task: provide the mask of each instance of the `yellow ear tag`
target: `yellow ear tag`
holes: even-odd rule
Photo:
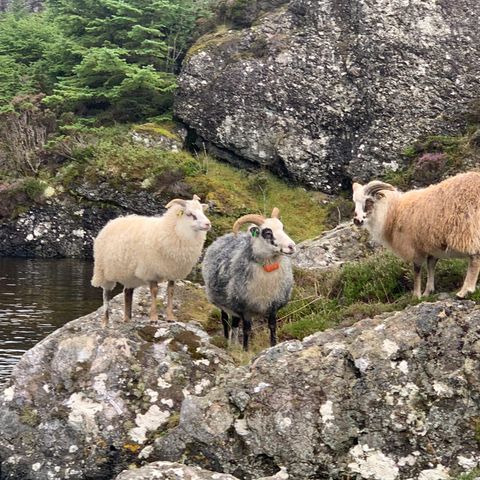
[[[183,210],[179,210],[177,213],[177,216],[181,217],[182,215],[183,217],[184,212]]]

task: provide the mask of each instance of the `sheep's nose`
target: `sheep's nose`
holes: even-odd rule
[[[359,220],[358,218],[354,218],[353,221],[353,223],[357,226],[361,226],[363,224],[363,220]]]
[[[205,229],[210,230],[211,228],[211,222],[209,221],[207,222],[205,222]]]

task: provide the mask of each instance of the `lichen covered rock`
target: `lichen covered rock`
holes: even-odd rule
[[[453,0],[410,2],[403,0],[305,0],[246,2],[238,0],[228,2],[230,18],[239,29],[221,27],[199,40],[189,52],[180,77],[175,106],[176,115],[198,134],[202,142],[216,154],[234,163],[265,166],[312,187],[331,193],[347,185],[352,177],[367,180],[402,166],[404,160],[401,155],[404,148],[425,135],[453,133],[462,126],[461,120],[470,103],[480,92],[480,25],[477,19],[477,4],[471,0]]]
[[[297,244],[297,250],[292,259],[293,265],[298,268],[309,270],[320,270],[340,266],[346,262],[358,260],[366,257],[374,252],[378,247],[372,242],[368,240],[368,233],[356,227],[350,222],[344,223],[329,231],[328,231],[317,237]]]
[[[213,389],[205,397],[190,396],[183,401],[179,427],[156,441],[155,456],[174,461],[180,458],[205,468],[233,474],[243,480],[274,474],[283,466],[293,480],[311,479],[340,480],[346,478],[378,480],[441,479],[470,469],[480,464],[478,444],[480,409],[480,308],[471,302],[425,303],[400,312],[362,321],[352,327],[315,334],[303,340],[285,342],[264,352],[248,367],[239,368],[229,375],[225,384]]]
[[[154,440],[176,425],[182,401],[191,394],[202,395],[208,392],[231,365],[231,361],[224,351],[210,344],[208,335],[196,324],[158,322],[153,326],[145,314],[149,305],[145,289],[140,289],[134,300],[134,322],[123,323],[119,299],[113,300],[113,320],[109,328],[101,328],[101,310],[71,322],[50,335],[25,354],[14,369],[11,381],[0,395],[0,446],[1,478],[22,480],[112,478],[132,463],[145,462],[151,453]]]

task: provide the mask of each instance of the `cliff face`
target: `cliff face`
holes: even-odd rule
[[[480,31],[474,0],[428,0],[421,2],[398,0],[304,0],[253,2],[256,6],[242,9],[243,2],[229,2],[229,19],[237,29],[219,28],[217,32],[201,38],[188,54],[180,77],[176,103],[176,114],[216,153],[233,162],[251,162],[269,167],[307,185],[332,193],[348,183],[351,177],[369,179],[402,164],[401,150],[420,137],[429,134],[451,133],[462,127],[461,118],[472,99],[480,95]]]

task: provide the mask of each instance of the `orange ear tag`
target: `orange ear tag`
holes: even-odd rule
[[[268,272],[272,272],[280,268],[280,266],[279,262],[274,262],[276,263],[267,264],[263,266],[264,271]]]

